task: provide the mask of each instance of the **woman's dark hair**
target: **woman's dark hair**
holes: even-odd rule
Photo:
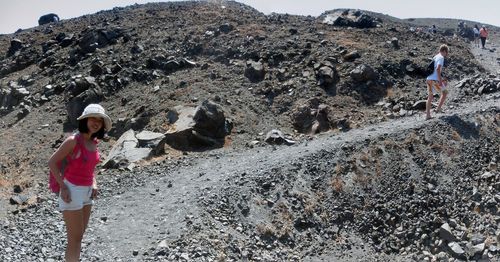
[[[87,125],[88,119],[89,118],[85,118],[78,121],[78,129],[80,133],[89,133],[89,130]],[[104,125],[103,125],[99,131],[91,135],[92,138],[103,139],[105,134]]]

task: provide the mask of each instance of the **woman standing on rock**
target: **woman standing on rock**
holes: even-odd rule
[[[94,174],[94,170],[99,160],[98,143],[98,139],[102,139],[106,131],[109,131],[111,127],[111,119],[105,112],[104,108],[97,104],[90,104],[84,110],[82,114],[78,119],[78,128],[79,132],[72,136],[68,137],[51,157],[48,163],[51,172],[59,187],[59,208],[62,212],[66,227],[67,235],[67,244],[65,256],[66,261],[79,261],[80,255],[82,238],[88,224],[93,200],[97,194],[97,186]],[[61,172],[59,163],[64,163],[63,173]]]
[[[426,82],[428,90],[428,97],[426,105],[426,120],[431,119],[430,109],[431,109],[434,92],[440,92],[440,97],[438,105],[436,112],[440,112],[446,98],[448,92],[446,89],[446,80],[442,77],[442,72],[444,65],[444,60],[448,55],[449,49],[447,45],[444,44],[440,46],[439,53],[433,57],[434,65],[434,69],[433,73],[426,78]]]

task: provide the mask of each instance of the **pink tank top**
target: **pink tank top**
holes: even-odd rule
[[[77,141],[76,147],[69,159],[64,171],[64,178],[74,185],[83,186],[91,186],[93,183],[94,174],[94,170],[99,161],[100,157],[98,150],[90,151],[85,147],[83,138],[80,134],[76,134],[75,137]],[[97,144],[97,140],[95,138],[93,143]]]

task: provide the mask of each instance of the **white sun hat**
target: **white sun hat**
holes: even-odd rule
[[[103,119],[104,121],[104,127],[106,131],[107,131],[111,130],[112,122],[110,118],[105,112],[105,110],[101,105],[97,104],[89,104],[84,110],[81,116],[76,119],[79,120],[90,117],[99,117]]]

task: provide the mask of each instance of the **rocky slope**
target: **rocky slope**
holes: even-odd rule
[[[68,132],[74,129],[74,119],[88,102],[101,102],[116,121],[108,142],[100,144],[105,154],[128,128],[166,133],[172,131],[171,116],[178,106],[191,107],[210,99],[222,108],[232,127],[231,132],[218,147],[179,148],[167,143],[161,156],[127,169],[101,169],[99,177],[102,191],[84,248],[84,259],[95,261],[172,260],[329,261],[485,259],[495,261],[499,242],[498,215],[498,158],[499,152],[498,70],[496,29],[492,28],[491,47],[487,50],[472,49],[467,39],[450,35],[448,29],[432,34],[411,30],[419,23],[362,11],[330,10],[317,18],[276,14],[266,16],[247,6],[236,3],[181,2],[129,6],[30,29],[0,38],[0,53],[5,54],[0,71],[1,103],[0,177],[1,209],[0,260],[60,259],[64,246],[63,225],[46,188],[46,160]],[[452,82],[452,93],[447,105],[447,113],[432,121],[424,122],[420,112],[425,93],[423,68],[442,42],[451,47],[446,73]],[[266,145],[263,135],[273,128],[278,128],[298,143],[292,147]]]

